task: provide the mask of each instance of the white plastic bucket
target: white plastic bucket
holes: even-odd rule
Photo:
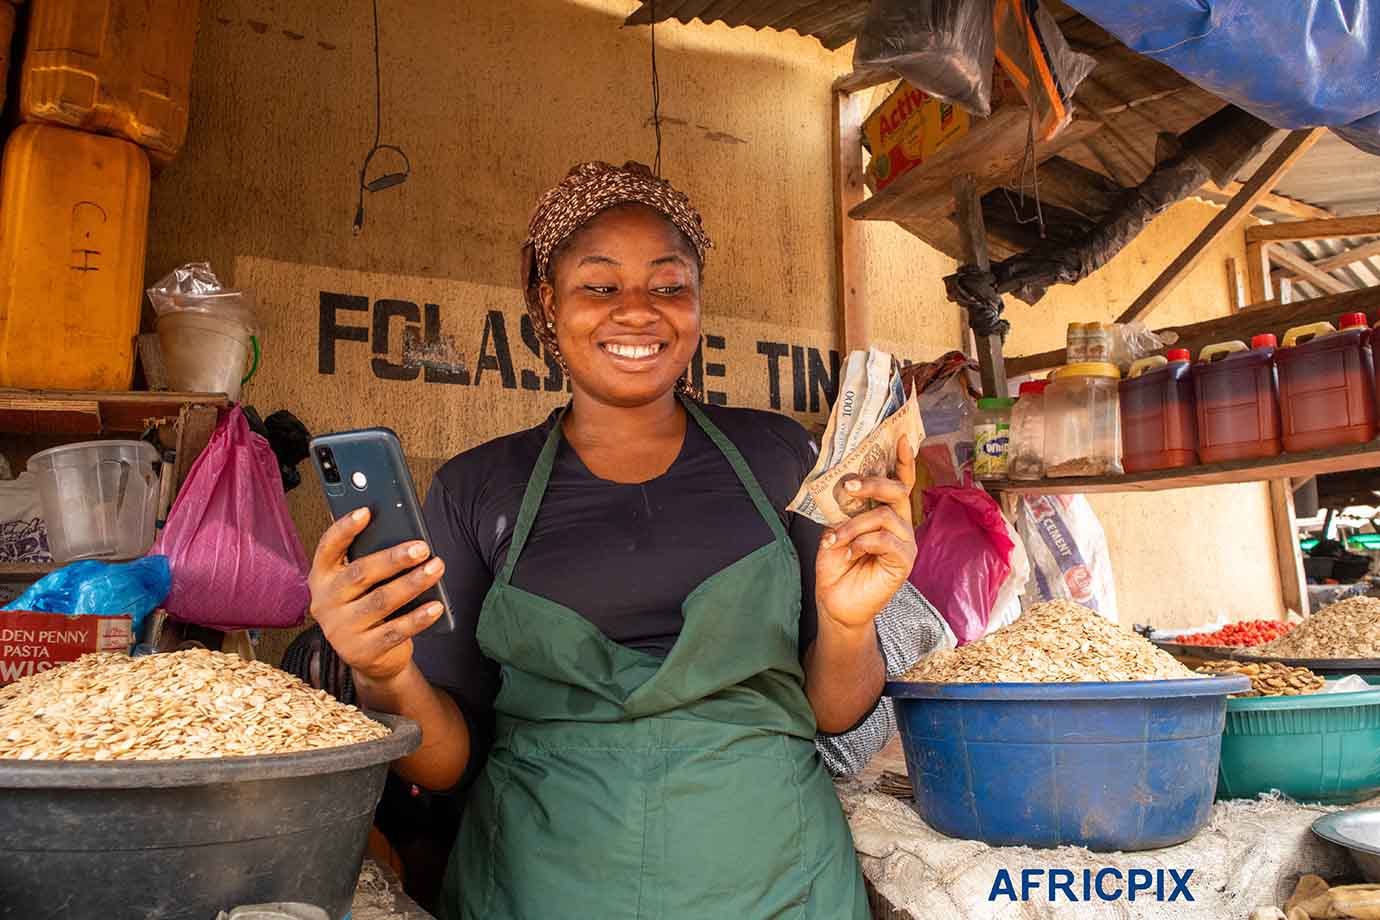
[[[54,560],[61,564],[87,559],[125,560],[143,557],[154,544],[159,480],[153,469],[159,453],[146,441],[92,441],[67,445],[34,454],[27,464],[36,481],[40,503],[48,532],[49,549]]]
[[[176,391],[206,393],[225,393],[232,402],[238,401],[242,384],[247,378],[255,346],[252,330],[235,319],[195,310],[181,310],[159,316],[156,326],[170,387]]]

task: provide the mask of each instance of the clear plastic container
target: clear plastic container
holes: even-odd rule
[[[144,441],[100,441],[69,444],[34,454],[28,461],[28,470],[34,474],[48,534],[50,551],[55,561],[64,564],[84,559],[125,560],[142,557],[154,544],[159,482],[155,469],[159,453]]]
[[[1017,400],[1009,398],[984,398],[977,401],[978,413],[974,423],[975,447],[974,476],[980,480],[998,480],[1006,478],[1007,472],[1012,410]]]
[[[1108,363],[1083,363],[1063,367],[1054,372],[1044,394],[1045,446],[1045,475],[1049,478],[1117,475],[1122,474],[1120,420],[1118,390],[1120,373],[1116,366]]]
[[[1266,334],[1254,336],[1249,347],[1239,340],[1204,347],[1192,371],[1198,426],[1198,455],[1202,464],[1277,456],[1283,451],[1278,388],[1275,366],[1275,336]]]
[[[224,393],[232,403],[238,401],[242,383],[248,380],[254,361],[254,336],[250,328],[230,318],[191,311],[181,311],[159,317],[156,326],[170,386],[174,390],[199,393]]]
[[[1176,348],[1165,355],[1142,359],[1133,363],[1127,379],[1120,383],[1123,447],[1123,465],[1127,473],[1187,467],[1196,463],[1196,414],[1189,351]]]
[[[1305,451],[1367,442],[1376,436],[1375,403],[1375,375],[1370,337],[1364,312],[1342,315],[1338,330],[1326,322],[1289,329],[1275,357],[1278,376],[1283,448],[1287,451]]]
[[[1011,422],[1011,435],[1007,474],[1010,480],[1038,480],[1044,477],[1045,431],[1044,408],[1044,394],[1049,381],[1038,380],[1022,383],[1019,390],[1019,398],[1012,411]]]

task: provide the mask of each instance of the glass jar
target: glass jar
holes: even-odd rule
[[[1045,431],[1044,408],[1044,392],[1049,383],[1045,379],[1021,383],[1019,391],[1019,398],[1012,411],[1010,445],[1008,449],[1008,478],[1014,480],[1038,480],[1044,476]]]
[[[978,480],[998,480],[1006,478],[1007,472],[1012,409],[1017,400],[1010,398],[985,398],[977,400],[978,413],[974,423],[975,445],[974,474]]]
[[[1045,447],[1045,475],[1050,478],[1067,477],[1121,475],[1123,471],[1118,391],[1120,373],[1116,366],[1108,363],[1085,363],[1065,366],[1054,372],[1044,395]]]

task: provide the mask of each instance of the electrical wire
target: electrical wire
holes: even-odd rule
[[[660,114],[660,87],[657,60],[656,31],[656,9],[655,0],[650,0],[649,7],[651,22],[651,66],[650,71],[652,103],[652,118],[655,134],[656,146],[653,170],[656,176],[660,178],[662,170],[662,134]]]
[[[410,160],[402,149],[395,145],[381,143],[382,137],[381,129],[383,112],[382,105],[380,37],[378,0],[372,0],[373,24],[373,44],[375,91],[375,135],[373,144],[361,165],[357,205],[352,231],[357,237],[362,231],[364,220],[364,198],[366,191],[371,194],[404,183],[410,175]],[[384,174],[371,182],[367,178],[369,168],[376,155],[383,151],[395,152],[403,160],[403,171]]]

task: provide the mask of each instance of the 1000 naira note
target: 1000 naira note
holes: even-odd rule
[[[822,473],[809,479],[803,484],[788,508],[827,526],[835,526],[876,506],[874,501],[848,494],[844,484],[851,479],[879,476],[895,476],[898,442],[905,435],[913,453],[924,438],[924,431],[917,400],[912,396],[896,411],[885,419],[852,450]]]

